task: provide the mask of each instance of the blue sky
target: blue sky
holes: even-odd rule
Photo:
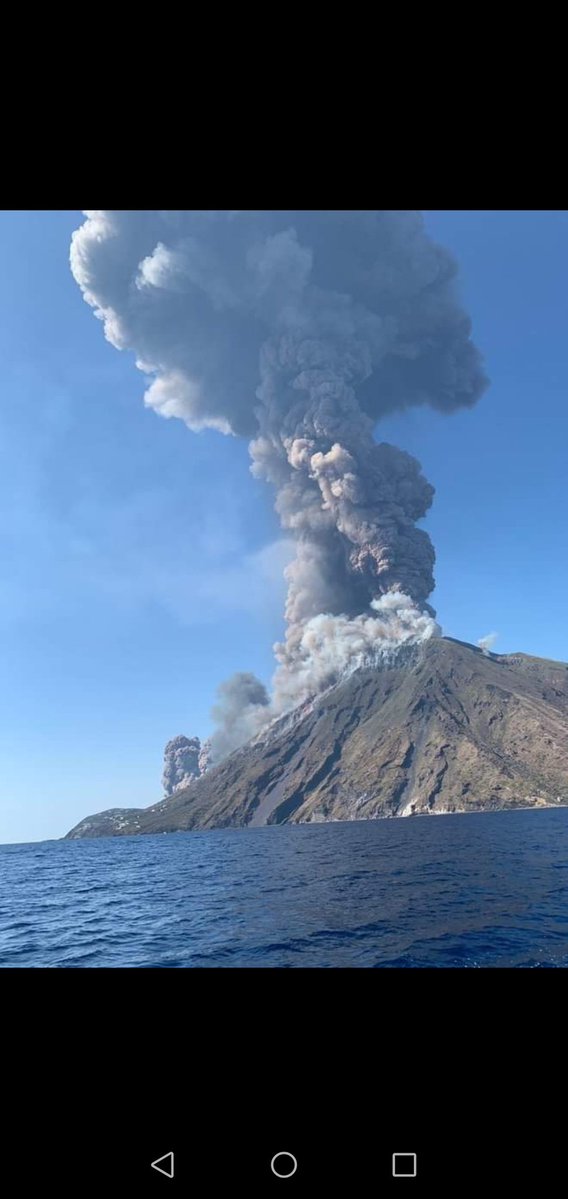
[[[179,420],[164,421],[142,404],[145,381],[131,355],[118,353],[108,342],[71,275],[68,262],[70,234],[83,221],[79,212],[4,212],[1,217],[0,341],[3,399],[0,409],[0,754],[1,760],[0,841],[28,841],[60,836],[85,815],[109,806],[143,806],[159,799],[164,741],[178,732],[206,735],[217,683],[236,670],[253,670],[268,683],[273,669],[272,642],[282,634],[283,567],[286,551],[268,487],[250,476],[246,442],[210,431],[194,435]],[[568,271],[568,213],[564,212],[433,212],[425,214],[430,233],[455,253],[460,263],[461,290],[492,384],[475,409],[444,417],[430,410],[410,410],[381,423],[377,434],[416,455],[437,492],[426,523],[437,550],[435,606],[446,633],[471,641],[497,630],[496,652],[523,651],[568,660],[566,618],[568,498],[566,475],[568,370],[565,281]],[[212,468],[223,473],[223,491],[211,487]]]

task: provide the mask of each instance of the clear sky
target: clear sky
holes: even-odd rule
[[[147,805],[160,798],[163,744],[177,732],[207,736],[217,683],[236,670],[253,670],[268,684],[273,670],[272,642],[282,635],[285,552],[269,486],[251,477],[246,442],[211,431],[193,434],[179,421],[161,419],[141,403],[146,382],[129,354],[117,352],[105,339],[69,270],[70,233],[83,222],[80,212],[5,212],[0,215],[0,366],[4,393],[0,409],[0,761],[0,841],[29,841],[61,836],[82,817],[106,807]],[[471,641],[496,630],[495,652],[521,651],[568,660],[566,596],[568,577],[568,352],[565,290],[568,271],[568,212],[429,212],[425,218],[431,235],[454,252],[460,263],[461,293],[492,384],[475,409],[444,417],[428,409],[413,409],[381,423],[376,435],[414,453],[437,492],[426,524],[437,551],[435,606],[445,633]],[[210,484],[221,463],[225,486],[221,492]]]

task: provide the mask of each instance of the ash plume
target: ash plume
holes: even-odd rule
[[[215,758],[252,734],[251,727],[339,676],[359,654],[430,635],[437,627],[428,600],[434,586],[434,551],[428,534],[416,524],[428,512],[434,493],[414,458],[393,446],[376,442],[373,429],[382,416],[409,406],[427,404],[445,413],[475,404],[487,384],[480,356],[470,337],[470,322],[455,293],[456,264],[449,253],[429,239],[419,213],[403,211],[208,211],[146,212],[88,211],[86,223],[72,236],[72,272],[115,347],[135,351],[138,367],[151,378],[144,402],[166,418],[179,417],[194,431],[207,427],[251,438],[252,472],[274,485],[280,523],[296,541],[296,558],[287,569],[286,637],[275,649],[278,662],[271,704],[254,698],[238,712],[225,695],[216,714],[222,725],[212,739]]]
[[[204,774],[208,769],[211,763],[211,739],[207,739],[202,742],[198,757],[198,766],[200,775]]]
[[[218,699],[211,712],[212,718],[218,727],[214,732],[210,740],[210,761],[214,763],[219,761],[230,752],[248,740],[265,725],[270,717],[270,700],[265,687],[252,673],[239,672],[220,684],[217,694]]]
[[[192,779],[200,776],[199,757],[201,749],[201,743],[198,737],[189,738],[183,735],[178,735],[166,743],[164,754],[164,764],[162,778],[162,787],[166,796],[170,796],[178,789],[188,784]]]
[[[164,751],[164,762],[162,778],[162,785],[165,796],[170,796],[176,791],[188,785],[193,779],[201,777],[209,767],[210,761],[210,741],[201,742],[199,737],[188,737],[184,735],[178,735],[167,742]]]

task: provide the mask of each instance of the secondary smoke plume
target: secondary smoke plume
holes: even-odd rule
[[[445,412],[475,404],[486,384],[479,354],[470,338],[470,322],[455,295],[456,266],[450,255],[427,236],[420,215],[413,212],[92,211],[72,239],[71,270],[114,346],[135,351],[138,367],[151,378],[144,402],[165,417],[180,417],[194,431],[207,426],[249,437],[253,473],[275,486],[278,518],[297,543],[297,557],[287,569],[286,640],[275,649],[278,661],[272,704],[255,696],[248,703],[223,700],[213,746],[215,758],[251,734],[250,728],[338,677],[357,654],[431,634],[436,628],[428,599],[433,589],[434,550],[426,532],[415,524],[428,512],[434,493],[413,457],[374,438],[374,425],[385,413],[423,403]],[[242,678],[230,693],[238,697]]]
[[[198,766],[200,775],[204,774],[208,769],[211,764],[211,740],[207,739],[201,743],[201,747],[198,758]]]
[[[208,769],[210,753],[210,742],[205,740],[202,744],[199,737],[189,738],[183,735],[179,735],[167,742],[164,752],[164,764],[162,778],[162,784],[165,796],[170,796],[176,791],[188,785],[193,779],[201,776]]]
[[[218,686],[218,702],[213,708],[211,714],[218,727],[211,739],[211,761],[215,762],[220,760],[234,748],[248,740],[266,724],[271,715],[269,697],[265,687],[253,674],[246,672],[238,672]]]
[[[162,778],[162,784],[165,796],[169,796],[181,787],[186,786],[194,778],[199,777],[201,772],[199,766],[199,756],[201,748],[199,737],[189,738],[183,735],[178,735],[166,743],[164,754],[164,764]]]
[[[478,640],[477,644],[485,655],[488,657],[493,646],[497,640],[499,635],[495,632],[491,632]]]

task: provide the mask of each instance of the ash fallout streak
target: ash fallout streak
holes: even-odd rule
[[[287,569],[286,637],[275,649],[277,663],[271,698],[260,682],[246,673],[225,683],[217,710],[218,730],[212,738],[212,762],[250,738],[272,718],[336,681],[343,673],[402,644],[421,640],[439,631],[428,599],[434,587],[434,550],[428,534],[415,523],[428,512],[434,493],[415,459],[400,449],[375,440],[374,429],[383,414],[422,403],[446,412],[474,404],[487,384],[479,352],[470,339],[470,321],[455,295],[455,260],[427,236],[420,214],[408,211],[96,211],[87,211],[85,223],[72,235],[72,272],[114,346],[135,351],[138,366],[150,379],[144,402],[166,418],[179,417],[194,431],[211,426],[225,433],[249,437],[253,474],[273,484],[279,521],[296,544],[296,557]]]

